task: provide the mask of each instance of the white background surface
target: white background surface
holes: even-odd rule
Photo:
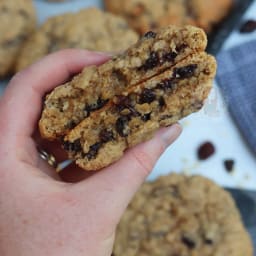
[[[150,177],[151,180],[159,175],[168,173],[172,171],[179,172],[184,172],[190,174],[200,174],[211,178],[221,185],[233,187],[238,187],[256,189],[256,161],[255,156],[249,150],[246,144],[241,137],[240,134],[226,109],[220,93],[216,84],[207,103],[203,110],[181,121],[183,128],[183,132],[179,139],[167,150],[159,160]],[[38,13],[39,23],[43,22],[47,17],[55,15],[59,13],[70,11],[76,11],[82,7],[95,6],[102,7],[101,0],[70,0],[65,3],[49,3],[39,0],[35,1]],[[199,144],[206,141],[211,141],[216,147],[216,154],[208,160],[203,162],[197,162],[196,151]],[[241,35],[237,32],[234,32],[227,41],[224,48],[230,47],[252,39],[256,39],[256,32],[246,35]],[[235,170],[232,174],[228,174],[225,170],[223,164],[223,160],[232,158],[236,161]],[[256,1],[245,15],[244,19],[251,18],[255,18],[256,10]],[[4,90],[4,83],[1,83],[0,92]]]

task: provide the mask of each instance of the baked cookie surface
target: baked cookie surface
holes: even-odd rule
[[[81,74],[77,76],[70,82],[55,88],[47,97],[44,106],[44,108],[40,122],[40,130],[42,135],[48,139],[55,139],[66,134],[92,112],[102,108],[113,96],[122,94],[125,90],[130,90],[133,86],[154,76],[169,68],[188,56],[196,52],[201,52],[205,50],[207,43],[206,35],[202,30],[191,26],[181,27],[171,26],[161,30],[157,33],[151,32],[146,33],[138,42],[122,54],[114,57],[109,61],[98,67],[86,67]]]
[[[121,51],[137,41],[138,37],[137,33],[130,29],[126,21],[122,18],[112,14],[103,12],[95,7],[81,10],[77,13],[68,13],[52,17],[47,20],[27,41],[19,57],[16,69],[19,70],[25,67],[46,55],[49,53],[62,49],[69,48],[78,48],[98,51],[117,52]],[[38,45],[35,49],[34,45]]]
[[[237,208],[230,194],[209,180],[199,176],[194,176],[188,177],[176,174],[172,174],[158,178],[155,182],[145,183],[137,193],[128,207],[121,220],[117,229],[115,243],[113,252],[113,256],[182,256],[252,256],[253,252],[251,240],[243,225]]]
[[[184,117],[201,109],[212,87],[212,82],[216,72],[216,62],[214,58],[204,52],[207,42],[205,33],[201,29],[190,26],[181,27],[169,26],[157,32],[148,32],[134,45],[130,47],[127,51],[98,67],[87,67],[71,81],[54,89],[46,98],[41,118],[39,124],[41,135],[48,140],[61,139],[64,148],[80,167],[88,171],[102,169],[121,158],[125,150],[151,138],[160,126],[169,126]]]
[[[219,23],[229,12],[232,6],[232,0],[206,0],[161,0],[157,1],[153,0],[133,0],[129,1],[109,0],[105,0],[105,5],[107,10],[120,15],[124,17],[133,28],[141,34],[145,33],[148,30],[153,30],[165,26],[173,24],[174,25],[186,25],[188,24],[200,26],[205,29],[206,33],[212,30],[214,24]]]
[[[0,0],[0,35],[1,33],[0,42],[0,78],[13,73],[14,69],[15,62],[18,54],[25,40],[32,32],[35,28],[36,24],[36,17],[35,10],[32,0]]]

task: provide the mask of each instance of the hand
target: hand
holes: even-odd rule
[[[94,256],[106,256],[111,254],[114,239],[115,229],[130,200],[148,175],[162,152],[176,139],[180,132],[179,125],[161,129],[152,140],[141,144],[127,151],[121,160],[106,168],[77,183],[65,182],[43,161],[39,158],[36,145],[41,142],[47,150],[57,155],[58,160],[62,160],[65,156],[57,144],[42,142],[37,136],[37,123],[40,116],[43,96],[56,86],[66,81],[85,66],[103,63],[109,58],[105,55],[81,50],[65,50],[50,55],[18,74],[12,79],[0,101],[0,159],[1,163],[0,172],[0,255],[9,256],[43,256],[47,255]],[[64,173],[79,175],[80,180],[85,172],[71,165]],[[72,177],[66,175],[65,180],[70,182]]]

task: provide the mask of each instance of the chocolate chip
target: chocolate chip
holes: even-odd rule
[[[198,159],[203,160],[205,160],[212,156],[215,152],[215,148],[213,144],[210,142],[207,142],[203,143],[198,149],[198,153],[197,151],[198,157]]]
[[[159,89],[165,90],[168,89],[173,89],[175,84],[173,80],[171,79],[166,79],[157,84],[156,88]]]
[[[114,139],[114,135],[113,132],[106,129],[104,130],[102,130],[99,135],[99,137],[102,143],[106,143]]]
[[[149,113],[145,114],[141,116],[141,120],[145,122],[150,120],[151,114],[152,113]]]
[[[63,144],[63,148],[67,151],[72,151],[77,153],[78,152],[82,150],[82,147],[79,139],[75,140],[74,142],[64,141]]]
[[[182,237],[182,241],[188,248],[192,249],[196,247],[196,245],[195,241],[194,241],[190,238],[186,236],[184,236]]]
[[[235,161],[231,159],[226,160],[224,162],[224,166],[225,168],[228,172],[232,172],[234,168]]]
[[[108,101],[109,100],[104,100],[100,98],[98,98],[97,102],[94,103],[90,105],[86,106],[84,110],[88,113],[87,114],[88,116],[90,112],[97,110],[103,107]]]
[[[204,240],[205,244],[209,245],[213,245],[214,241],[211,239],[207,238]]]
[[[174,71],[173,76],[174,78],[183,79],[192,77],[194,75],[195,71],[197,68],[197,64],[192,64],[190,65],[178,68],[175,68]]]
[[[165,106],[166,102],[165,104],[165,101],[163,97],[160,97],[158,101],[159,105],[161,108]]]
[[[176,47],[176,51],[179,52],[186,48],[188,46],[185,44],[180,44],[182,45],[177,45]]]
[[[148,38],[155,38],[157,34],[156,33],[152,31],[149,31],[143,35],[145,36],[143,37]]]
[[[144,65],[141,68],[145,70],[146,71],[154,68],[159,64],[160,60],[158,55],[159,54],[155,52],[151,52],[149,58],[145,61]]]
[[[85,154],[85,156],[89,159],[87,160],[91,160],[95,158],[102,144],[101,142],[98,142],[96,143],[91,146],[90,147],[88,153]]]
[[[163,55],[163,59],[164,61],[173,62],[177,56],[177,53],[173,52],[168,52],[170,53],[165,53],[167,54]]]
[[[122,116],[118,118],[116,122],[116,129],[118,133],[121,137],[126,137],[128,135],[127,126],[130,120],[130,117],[128,116]]]
[[[256,20],[249,20],[244,23],[242,25],[240,29],[240,32],[243,33],[250,33],[255,31],[256,29]]]
[[[145,88],[142,93],[141,93],[139,102],[140,104],[149,103],[153,102],[156,98],[156,96],[154,92],[155,91],[153,91],[149,89]]]

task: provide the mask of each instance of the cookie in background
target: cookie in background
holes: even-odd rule
[[[16,66],[16,72],[31,64],[46,55],[55,51],[67,48],[78,48],[98,51],[117,52],[121,51],[137,41],[138,37],[137,33],[130,29],[126,21],[121,17],[108,13],[106,13],[96,8],[86,8],[88,9],[83,9],[76,13],[69,13],[63,14],[49,18],[35,33],[30,36],[20,54]]]
[[[243,224],[238,210],[230,194],[220,187],[211,181],[200,176],[186,176],[179,174],[171,174],[171,175],[160,177],[156,181],[149,183],[145,183],[137,193],[128,207],[121,220],[117,229],[114,250],[112,255],[117,256],[144,256],[148,255],[161,256],[174,256],[178,255],[187,256],[215,256],[219,255],[236,256],[253,256],[252,244],[248,234]]]
[[[1,33],[0,42],[0,77],[2,78],[12,74],[14,70],[14,67],[17,56],[23,44],[26,39],[32,32],[36,26],[36,13],[34,5],[32,0],[0,0],[0,35]]]
[[[149,30],[153,30],[162,27],[172,24],[175,25],[185,25],[189,24],[201,27],[208,33],[210,33],[214,27],[226,17],[231,9],[233,4],[233,0],[157,0],[133,0],[129,1],[109,0],[105,0],[105,6],[108,11],[123,16],[128,22],[138,33],[142,34]]]

